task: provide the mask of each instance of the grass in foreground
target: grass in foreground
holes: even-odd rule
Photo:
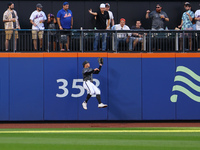
[[[72,150],[128,150],[174,150],[172,149],[179,150],[196,150],[200,149],[200,128],[104,128],[91,128],[87,129],[82,129],[0,129],[0,148],[3,150],[63,150],[67,149]],[[27,133],[26,131],[32,131],[31,133]],[[52,131],[48,133],[48,131]]]

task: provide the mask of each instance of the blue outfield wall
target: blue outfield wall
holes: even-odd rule
[[[173,53],[169,54],[120,54],[98,53],[75,53],[68,56],[68,53],[64,54],[48,54],[43,53],[39,54],[3,54],[0,57],[1,68],[0,66],[0,121],[24,121],[73,120],[200,120],[200,54],[177,54]],[[104,64],[99,75],[94,75],[94,83],[101,89],[102,97],[102,102],[107,103],[108,107],[104,109],[99,109],[96,98],[92,97],[88,103],[88,110],[84,110],[81,104],[85,99],[87,94],[82,85],[82,62],[87,59],[91,64],[92,69],[98,67],[97,59],[100,56],[104,58]]]
[[[141,58],[109,58],[108,65],[108,106],[109,104],[108,111],[108,120],[141,120],[142,118],[142,109],[141,105],[142,101],[142,93],[141,88],[142,84],[141,71]]]
[[[175,72],[175,58],[146,58],[142,59],[142,101],[143,119],[146,120],[172,120],[176,119],[176,104],[171,102],[169,99],[171,97],[172,91],[172,87],[174,82]]]

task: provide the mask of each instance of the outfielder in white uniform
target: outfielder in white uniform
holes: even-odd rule
[[[83,64],[83,72],[82,70],[83,78],[83,85],[84,89],[88,90],[87,91],[87,95],[86,99],[82,104],[83,107],[86,111],[87,109],[87,103],[89,99],[90,99],[92,95],[96,95],[96,97],[98,101],[99,104],[98,105],[99,108],[103,108],[107,107],[107,105],[102,103],[101,101],[101,97],[100,93],[101,95],[100,89],[96,87],[93,83],[93,74],[98,74],[100,72],[102,65],[101,63],[99,66],[99,68],[95,68],[95,69],[90,68],[90,63],[88,61],[84,61]]]

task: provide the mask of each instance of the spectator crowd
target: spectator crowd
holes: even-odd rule
[[[42,11],[43,7],[39,2],[36,6],[36,10],[34,10],[30,16],[29,20],[32,25],[32,36],[33,46],[35,51],[42,49],[43,45],[43,41],[44,31],[45,27],[44,24],[47,20],[48,28],[53,30],[50,33],[50,41],[52,41],[47,44],[52,45],[54,52],[56,48],[56,40],[55,36],[57,32],[52,29],[60,29],[60,36],[59,45],[60,51],[70,51],[70,36],[66,34],[65,30],[73,29],[73,14],[69,7],[69,3],[64,1],[62,8],[58,11],[56,15],[50,13],[46,16],[45,12]],[[103,3],[99,5],[99,10],[95,12],[91,9],[88,10],[89,13],[94,16],[96,30],[115,30],[119,31],[126,30],[136,31],[131,33],[120,32],[115,36],[114,41],[114,51],[118,50],[120,42],[127,43],[129,51],[134,51],[139,42],[141,44],[141,50],[144,50],[144,38],[145,34],[142,31],[146,30],[142,26],[142,22],[139,20],[135,20],[135,24],[131,28],[126,25],[126,19],[122,17],[119,21],[119,24],[116,24],[114,20],[114,16],[110,8],[111,7],[109,3]],[[5,50],[8,51],[9,49],[9,41],[11,40],[14,30],[15,32],[15,37],[14,49],[17,50],[17,39],[19,38],[17,29],[20,29],[20,25],[17,12],[14,8],[14,3],[10,2],[8,5],[8,9],[4,12],[3,16],[3,20],[5,29]],[[193,13],[191,5],[189,2],[185,2],[184,5],[185,11],[182,15],[180,22],[180,24],[177,29],[182,30],[200,30],[200,10],[195,10],[197,11]],[[166,12],[162,11],[162,5],[157,3],[155,10],[152,11],[148,10],[146,12],[145,18],[152,20],[151,30],[155,30],[160,31],[165,30],[164,27],[165,22],[169,22],[170,20]],[[94,37],[93,46],[93,50],[97,52],[100,39],[102,37],[102,51],[106,51],[108,34],[105,32],[101,33],[95,33]],[[192,50],[192,39],[190,34],[188,34],[189,50]],[[183,35],[180,35],[180,50],[182,50],[183,40]],[[200,47],[197,49],[200,50]],[[39,40],[39,44],[37,43]]]

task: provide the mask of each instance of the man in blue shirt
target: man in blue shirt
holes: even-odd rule
[[[60,30],[67,29],[72,29],[73,27],[73,17],[72,12],[73,11],[69,10],[69,4],[68,2],[64,2],[63,5],[63,9],[59,10],[57,14],[57,22]],[[68,52],[69,50],[69,36],[67,36],[67,39],[66,48]],[[63,46],[61,42],[60,44],[60,48],[62,52],[63,51],[65,50],[61,47]],[[61,39],[64,36],[66,36],[66,35],[61,35]],[[65,33],[64,31],[63,33]]]

